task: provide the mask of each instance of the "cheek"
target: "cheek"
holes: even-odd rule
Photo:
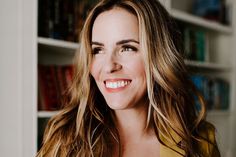
[[[139,62],[141,63],[137,65],[137,69],[138,73],[144,77],[145,77],[145,67],[143,66],[145,66],[143,62]]]
[[[99,75],[101,68],[101,64],[100,64],[96,61],[92,61],[90,68],[90,73],[96,81],[97,80],[99,79]]]
[[[90,66],[90,73],[93,77],[95,79],[97,74],[95,73],[97,73],[97,69],[95,64],[94,63],[93,61]]]
[[[145,65],[142,59],[139,59],[133,62],[130,62],[129,66],[128,66],[130,69],[131,70],[137,75],[141,77],[146,77],[145,74]]]

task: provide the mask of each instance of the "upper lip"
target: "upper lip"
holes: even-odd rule
[[[133,81],[131,79],[123,78],[114,78],[110,79],[106,79],[105,78],[104,83],[107,82],[111,82],[124,81]]]

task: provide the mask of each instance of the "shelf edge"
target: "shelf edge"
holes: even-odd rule
[[[38,37],[38,44],[49,46],[59,47],[63,48],[72,49],[76,50],[79,46],[79,44],[77,43],[71,42],[60,40],[48,38],[40,37]]]
[[[50,118],[60,112],[58,111],[38,111],[37,115],[39,119],[40,118]]]
[[[232,113],[228,110],[211,110],[207,112],[207,116],[230,116],[230,113]]]
[[[221,64],[206,62],[194,61],[188,60],[186,60],[184,61],[187,66],[200,68],[205,69],[217,70],[222,71],[229,71],[231,70],[230,66],[226,66]]]
[[[171,9],[171,13],[172,17],[178,20],[192,24],[197,25],[202,27],[207,28],[211,30],[219,31],[224,33],[229,34],[233,32],[233,28],[230,26],[225,26],[222,24],[218,23],[214,21],[210,21],[203,18],[199,17],[195,15],[192,15],[176,9]]]

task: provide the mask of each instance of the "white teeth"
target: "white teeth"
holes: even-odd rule
[[[131,82],[129,81],[124,81],[110,82],[106,81],[105,84],[107,88],[112,88],[113,89],[123,87],[129,84]]]

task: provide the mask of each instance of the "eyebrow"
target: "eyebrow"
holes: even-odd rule
[[[139,42],[133,39],[125,39],[127,40],[122,40],[117,42],[116,45],[119,45],[127,43],[132,42],[139,44]]]
[[[117,45],[121,45],[126,43],[133,42],[139,44],[139,42],[133,39],[127,39],[119,41],[115,44]],[[104,44],[99,42],[92,41],[92,46],[93,44],[96,45],[104,46]]]

